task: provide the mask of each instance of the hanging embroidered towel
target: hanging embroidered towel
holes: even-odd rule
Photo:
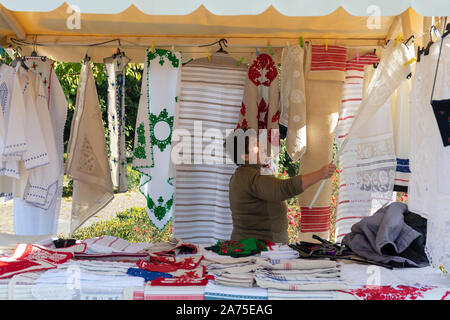
[[[22,144],[26,146],[24,127],[24,103],[15,103],[12,107],[14,111],[10,111],[11,105],[12,93],[17,80],[14,68],[4,64],[0,65],[0,66],[0,104],[1,108],[0,117],[0,196],[11,196],[12,192],[11,188],[12,181],[9,177],[18,179],[20,176],[17,161],[18,158],[13,161],[7,161],[10,157],[4,154],[6,152],[5,146],[17,143]],[[9,137],[19,139],[15,142],[7,142],[8,129],[10,130]],[[14,125],[9,126],[10,120]],[[15,133],[11,131],[15,129]],[[21,152],[25,152],[23,148]]]
[[[342,101],[342,95],[345,78],[345,71],[347,56],[347,47],[329,45],[327,49],[324,45],[309,44],[306,53],[305,81],[306,95],[307,141],[308,147],[302,158],[300,169],[300,174],[306,174],[318,169],[332,160],[334,136],[334,132],[338,121],[338,115]],[[309,207],[321,183],[315,184],[298,196],[301,212],[300,241],[315,242],[311,235],[315,234],[323,238],[329,238],[332,184],[328,178],[312,209]]]
[[[374,64],[375,63],[379,63],[379,58],[373,53],[369,53],[362,56],[357,59],[356,58],[346,61],[346,67],[345,80],[343,90],[341,108],[339,114],[338,124],[335,133],[335,137],[338,149],[347,136],[351,126],[352,126],[354,119],[363,98],[363,85],[365,69],[365,66]]]
[[[6,142],[3,152],[3,158],[2,167],[6,169],[5,175],[14,178],[1,177],[0,192],[8,194],[12,197],[20,197],[36,206],[47,208],[53,200],[56,191],[55,184],[57,174],[54,169],[56,164],[56,149],[47,103],[47,97],[39,76],[31,71],[18,66],[16,70],[14,89],[12,94],[6,132]],[[25,139],[19,144],[17,139],[21,138],[23,132]],[[14,140],[14,144],[10,143],[10,138]]]
[[[206,58],[197,59],[185,65],[181,68],[177,110],[175,116],[175,127],[172,139],[172,154],[174,161],[175,175],[174,211],[173,236],[196,244],[201,243],[213,244],[219,240],[229,240],[232,230],[232,222],[228,191],[229,181],[236,167],[234,163],[229,162],[224,151],[223,144],[230,131],[234,129],[238,121],[242,100],[247,69],[243,66],[237,66],[237,61],[226,55],[214,54],[211,58],[211,62]]]
[[[58,187],[58,179],[60,175],[60,161],[57,154],[55,138],[48,107],[48,93],[45,89],[41,79],[39,75],[29,70],[27,73],[28,79],[32,92],[35,96],[36,108],[38,119],[42,132],[44,140],[42,142],[46,147],[46,156],[48,159],[48,164],[32,170],[30,172],[26,189],[25,188],[24,200],[29,203],[47,210],[54,201]],[[26,160],[24,160],[25,166],[27,166]]]
[[[118,190],[118,192],[124,192],[128,191],[127,174],[126,147],[125,142],[125,69],[130,60],[125,54],[120,54],[104,59],[104,63],[106,71],[108,84],[108,122],[110,146],[110,155],[109,160],[113,184]]]
[[[136,124],[135,145],[133,159],[133,167],[141,173],[140,192],[147,198],[147,214],[152,224],[161,231],[172,218],[173,192],[173,178],[169,176],[169,166],[171,159],[171,142],[178,82],[180,61],[181,56],[179,52],[175,53],[164,49],[155,49],[154,52],[147,50],[142,85],[141,96]]]
[[[265,53],[260,53],[249,68],[245,84],[244,93],[237,128],[268,129],[267,136],[268,141],[267,150],[267,156],[271,158],[276,156],[275,151],[279,149],[279,117],[280,115],[278,105],[279,101],[278,86],[278,72],[276,64],[270,55]],[[272,150],[270,144],[277,147]]]
[[[450,73],[448,72],[450,63],[450,38],[446,37],[442,42],[438,41],[431,46],[429,55],[423,56],[417,66],[411,93],[411,151],[410,158],[411,172],[408,190],[408,209],[419,214],[427,219],[426,253],[431,265],[436,268],[443,266],[446,271],[450,269],[449,243],[450,225],[450,190],[449,186],[450,176],[450,148],[444,145],[443,140],[433,107],[433,101],[442,101],[450,99]]]
[[[53,134],[55,139],[59,170],[59,176],[55,198],[47,210],[29,204],[20,198],[14,198],[14,230],[16,234],[30,235],[47,234],[56,234],[59,214],[60,210],[64,176],[64,129],[66,121],[68,105],[65,95],[54,69],[54,61],[48,58],[43,60],[39,57],[26,57],[25,62],[28,67],[37,74],[39,74],[45,90],[48,96],[48,108],[53,130]]]
[[[394,191],[401,192],[407,192],[410,172],[409,163],[410,145],[410,102],[411,80],[405,79],[391,97],[390,100],[393,117],[394,139],[397,164],[395,175]]]
[[[73,178],[73,195],[70,234],[80,227],[83,223],[109,203],[114,198],[110,169],[107,155],[104,129],[99,105],[97,92],[91,66],[87,60],[82,64],[74,114],[71,127],[71,132],[68,147],[67,167],[66,172],[69,176]]]
[[[414,50],[402,44],[395,45],[391,42],[386,49],[367,90],[367,94],[362,101],[346,139],[341,145],[341,152],[339,160],[341,172],[339,185],[345,185],[345,189],[341,187],[338,201],[336,221],[336,240],[340,241],[345,234],[349,233],[352,225],[365,217],[370,215],[384,205],[392,201],[395,172],[397,163],[393,138],[392,117],[390,107],[389,98],[404,80],[411,71],[411,65],[406,63],[411,60]]]
[[[281,110],[279,123],[287,127],[286,146],[287,151],[292,161],[298,161],[302,156],[306,150],[306,105],[305,90],[304,67],[304,49],[298,45],[283,48],[282,55],[282,59],[281,63],[283,69],[281,73]]]

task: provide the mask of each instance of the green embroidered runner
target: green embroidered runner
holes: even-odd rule
[[[136,124],[135,143],[133,155],[133,168],[141,173],[140,191],[147,199],[147,213],[151,222],[158,230],[162,231],[172,217],[173,192],[174,188],[172,184],[173,177],[169,175],[169,169],[171,149],[171,140],[175,110],[177,85],[179,73],[180,53],[175,53],[162,49],[157,49],[153,51],[147,49],[145,66],[142,81],[141,95]]]
[[[267,240],[252,238],[244,238],[246,239],[236,240],[218,241],[215,245],[205,248],[205,249],[213,251],[220,255],[227,255],[233,257],[244,257],[254,255],[259,253],[262,251],[268,251],[268,247],[269,247],[275,244]]]

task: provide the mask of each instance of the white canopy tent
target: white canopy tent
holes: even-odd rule
[[[61,61],[79,61],[87,54],[97,63],[119,46],[135,62],[143,62],[142,49],[146,47],[172,47],[183,52],[183,58],[205,56],[206,49],[197,47],[226,37],[228,44],[228,51],[238,59],[245,56],[245,61],[249,60],[248,54],[254,52],[256,47],[262,48],[272,45],[278,57],[280,50],[275,50],[289,43],[298,43],[299,39],[321,43],[338,44],[369,51],[384,46],[386,41],[401,35],[406,39],[414,34],[417,44],[428,42],[430,25],[435,25],[442,30],[441,19],[436,16],[450,15],[448,1],[442,0],[420,1],[409,0],[395,1],[384,0],[344,1],[327,0],[321,1],[264,0],[228,1],[215,0],[119,1],[95,1],[79,0],[69,4],[63,1],[25,1],[3,0],[0,6],[0,45],[13,48],[20,47],[23,54],[29,54],[34,48],[39,55],[45,55]]]

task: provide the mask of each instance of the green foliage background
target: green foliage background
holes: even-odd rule
[[[134,132],[140,94],[141,86],[141,80],[143,69],[141,65],[131,63],[126,66],[125,72],[126,76],[125,81],[125,123],[125,130],[127,151],[131,152],[133,147]],[[66,125],[64,135],[65,146],[66,148],[70,134],[70,127],[72,120],[75,106],[81,63],[73,63],[55,62],[55,71],[59,79],[66,96],[68,103],[68,112]],[[103,63],[93,63],[93,72],[96,84],[99,102],[103,117],[104,128],[107,140],[107,145],[109,145],[109,134],[107,120],[107,95],[108,86],[106,72]]]

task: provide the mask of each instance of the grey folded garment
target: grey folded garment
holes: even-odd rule
[[[342,239],[342,244],[346,245],[356,254],[367,259],[391,265],[395,267],[403,267],[407,266],[420,267],[429,265],[428,262],[420,257],[425,255],[422,248],[414,254],[403,255],[409,247],[413,245],[416,240],[421,240],[424,236],[405,222],[404,214],[408,212],[408,207],[405,203],[395,202],[387,206],[380,209],[371,216],[363,218],[362,220],[352,226],[351,231]],[[408,258],[416,257],[415,261]]]

